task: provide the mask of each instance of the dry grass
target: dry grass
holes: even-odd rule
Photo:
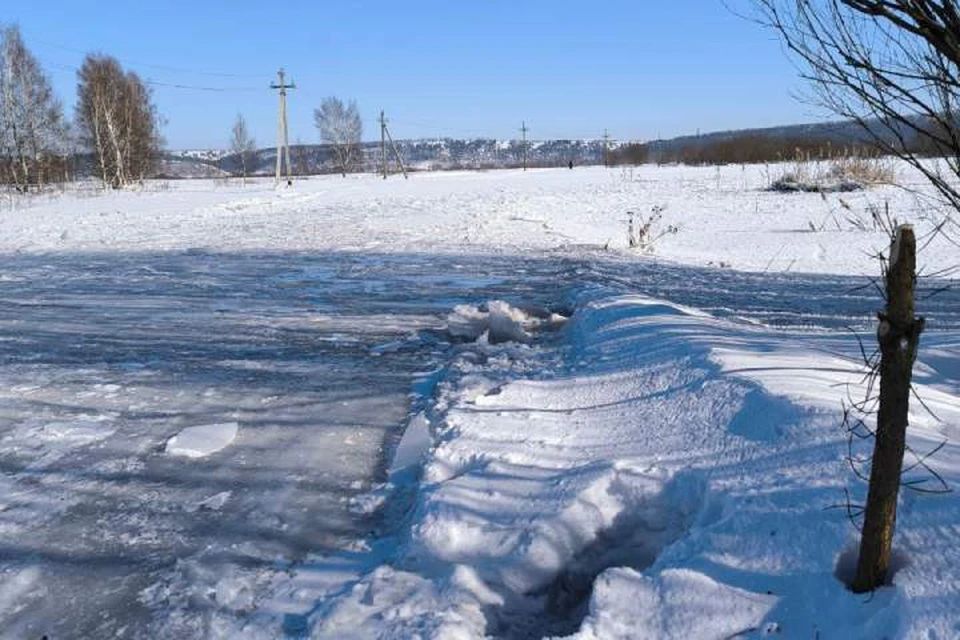
[[[893,161],[889,158],[856,150],[852,151],[840,151],[827,160],[815,160],[804,154],[798,149],[794,161],[786,165],[782,174],[770,182],[769,189],[774,191],[789,192],[838,192],[855,191],[876,185],[896,183],[896,176]]]
[[[866,186],[875,185],[886,185],[895,183],[897,175],[891,158],[874,155],[855,154],[838,156],[832,159],[827,173],[829,177],[841,180],[847,180],[857,182]]]

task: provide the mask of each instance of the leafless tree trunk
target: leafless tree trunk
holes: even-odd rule
[[[856,576],[852,587],[855,592],[873,591],[887,581],[896,518],[897,500],[906,442],[912,369],[916,357],[920,334],[924,327],[923,319],[914,317],[914,292],[916,261],[916,243],[913,230],[906,224],[896,230],[896,236],[891,246],[890,263],[886,276],[887,309],[881,316],[877,335],[881,350],[879,407],[874,452],[872,459],[869,489]]]
[[[239,157],[241,165],[243,185],[245,186],[249,169],[252,167],[253,157],[256,148],[254,139],[249,134],[246,122],[242,115],[238,113],[231,132],[231,149],[233,153]]]
[[[356,103],[352,101],[345,107],[342,101],[336,97],[327,97],[321,104],[320,108],[314,110],[314,117],[315,125],[319,131],[322,142],[329,144],[333,147],[341,173],[345,178],[347,173],[354,170],[359,165],[361,157],[360,145],[362,136],[362,123]]]

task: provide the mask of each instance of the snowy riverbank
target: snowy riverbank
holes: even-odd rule
[[[572,636],[579,638],[716,638],[773,636],[799,638],[950,637],[956,630],[960,555],[954,545],[960,499],[905,493],[899,523],[895,585],[868,598],[848,592],[836,575],[846,572],[857,537],[842,505],[845,489],[862,501],[866,487],[850,472],[839,406],[847,393],[862,394],[863,369],[853,349],[831,336],[792,336],[718,320],[692,310],[635,296],[585,296],[555,349],[481,343],[463,350],[439,388],[436,407],[425,416],[433,434],[409,523],[395,556],[340,595],[324,601],[313,618],[315,637],[443,638]],[[918,393],[943,422],[915,407],[910,445],[924,452],[947,440],[933,465],[952,487],[960,480],[960,386],[923,366]]]

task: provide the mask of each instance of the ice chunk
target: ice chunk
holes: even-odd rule
[[[532,333],[544,329],[555,329],[566,321],[565,317],[542,310],[517,308],[502,300],[493,300],[487,303],[487,311],[468,305],[457,305],[447,319],[447,331],[452,337],[471,341],[479,340],[485,333],[490,344],[506,342],[530,343],[533,337]]]
[[[503,301],[496,300],[489,303],[488,332],[489,341],[494,344],[509,341],[525,343],[531,341],[531,336],[525,327],[534,328],[540,322],[522,310],[512,306]]]
[[[234,422],[221,423],[188,427],[168,440],[165,449],[167,454],[195,458],[204,457],[221,450],[230,445],[236,437],[238,430],[238,423]]]
[[[452,313],[449,314],[447,320],[447,330],[450,335],[456,338],[461,338],[470,341],[478,339],[487,329],[487,324],[488,314],[475,307],[468,305],[457,305]]]
[[[406,428],[395,453],[390,472],[394,473],[420,463],[423,457],[432,445],[432,437],[430,431],[430,424],[424,413],[420,411],[410,422]]]

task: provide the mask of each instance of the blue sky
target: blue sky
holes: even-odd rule
[[[235,114],[244,113],[260,146],[275,144],[276,95],[267,88],[281,65],[298,87],[289,96],[291,141],[316,142],[312,111],[328,94],[357,100],[364,119],[366,140],[380,136],[375,120],[380,108],[385,108],[395,137],[517,137],[522,120],[528,123],[531,138],[599,137],[605,128],[619,139],[646,139],[721,129],[815,121],[823,115],[794,97],[803,87],[773,34],[731,13],[720,0],[480,1],[333,1],[216,2],[208,0],[149,2],[98,0],[95,10],[89,4],[52,0],[9,12],[1,19],[19,23],[28,46],[45,66],[70,113],[75,99],[75,71],[87,51],[107,53],[155,83],[222,89],[202,91],[154,85],[154,101],[167,122],[162,130],[170,148],[226,146]]]

